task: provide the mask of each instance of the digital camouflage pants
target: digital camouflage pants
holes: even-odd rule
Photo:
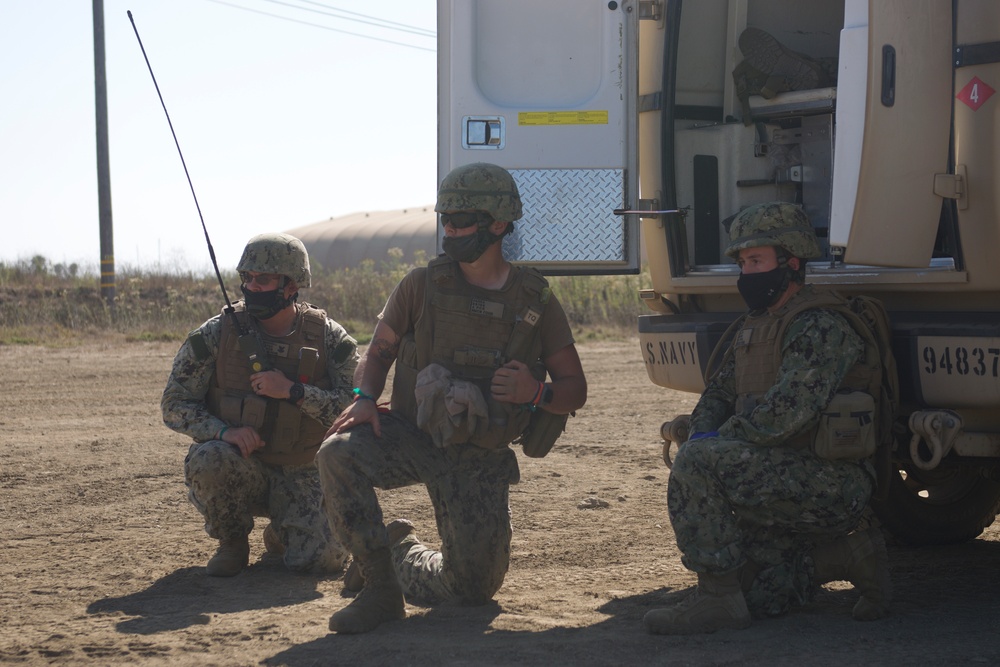
[[[715,437],[686,442],[680,449],[670,472],[668,488],[669,513],[684,566],[693,571],[722,574],[743,567],[745,596],[751,612],[760,617],[784,614],[793,603],[806,603],[814,590],[812,551],[815,545],[847,534],[855,527],[870,498],[873,488],[873,472],[868,465],[850,461],[831,461],[818,458],[809,451],[777,447],[759,447],[737,440]]]
[[[250,533],[254,525],[254,516],[268,517],[285,547],[284,563],[291,571],[327,573],[342,571],[350,555],[332,536],[326,517],[321,508],[321,492],[316,465],[277,466],[262,463],[255,456],[245,460],[233,446],[220,440],[213,440],[202,443],[193,443],[185,460],[185,480],[189,490],[189,499],[205,518],[205,529],[210,536],[217,539],[239,538]]]
[[[411,600],[423,603],[485,604],[490,601],[502,584],[509,566],[512,531],[509,504],[509,485],[519,480],[516,456],[508,447],[490,450],[468,445],[434,446],[431,438],[403,419],[392,414],[382,414],[380,439],[368,424],[327,438],[317,455],[326,509],[334,533],[357,558],[389,545],[382,513],[374,488],[390,489],[419,484],[425,484],[433,506],[441,545],[440,551],[428,548],[418,541],[407,539],[392,548],[393,563],[405,595]]]

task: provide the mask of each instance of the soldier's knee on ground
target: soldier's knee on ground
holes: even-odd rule
[[[346,555],[327,553],[320,554],[317,558],[304,558],[297,555],[286,553],[283,558],[284,565],[290,571],[305,574],[338,574],[344,571],[348,559]]]
[[[498,581],[493,581],[491,577],[483,576],[474,578],[468,578],[463,581],[456,581],[454,585],[457,601],[464,606],[480,606],[491,604],[503,581],[504,577],[500,577]]]
[[[465,606],[484,606],[493,603],[494,598],[496,591],[490,594],[484,592],[470,596],[468,595],[461,597],[461,603]]]
[[[334,541],[324,543],[319,540],[302,540],[292,539],[282,556],[284,564],[289,571],[300,573],[319,574],[337,574],[343,571],[349,559],[349,553]]]

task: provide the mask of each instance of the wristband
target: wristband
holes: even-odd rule
[[[537,408],[544,394],[545,386],[544,382],[539,381],[537,390],[533,398],[527,405],[527,406],[533,413]]]
[[[355,395],[354,401],[356,402],[359,400],[370,400],[376,402],[376,398],[363,392],[360,388],[356,387],[352,390]]]
[[[216,440],[223,440],[223,436],[224,434],[229,428],[228,426],[224,426],[218,433]]]

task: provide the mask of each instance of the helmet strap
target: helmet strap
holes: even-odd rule
[[[788,282],[805,283],[805,260],[798,258],[799,265],[799,269],[793,269],[788,265],[788,261],[794,256],[781,246],[775,246],[778,266],[783,269],[786,277],[784,288],[787,288]]]

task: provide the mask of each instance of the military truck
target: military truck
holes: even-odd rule
[[[526,213],[503,248],[510,260],[533,265],[550,274],[636,272],[648,260],[650,285],[640,291],[646,312],[638,317],[639,350],[653,385],[690,392],[702,391],[712,352],[730,323],[745,310],[735,286],[739,268],[724,255],[729,220],[748,205],[777,199],[803,205],[821,241],[825,257],[808,265],[807,282],[880,298],[889,311],[901,392],[881,492],[872,505],[886,529],[910,544],[953,543],[976,538],[1000,511],[1000,166],[997,156],[1000,109],[1000,4],[992,0],[599,0],[439,0],[439,176],[459,164],[484,160],[509,168],[521,188]],[[684,438],[683,416],[665,414],[664,447]],[[761,48],[770,52],[772,62],[761,64]]]

